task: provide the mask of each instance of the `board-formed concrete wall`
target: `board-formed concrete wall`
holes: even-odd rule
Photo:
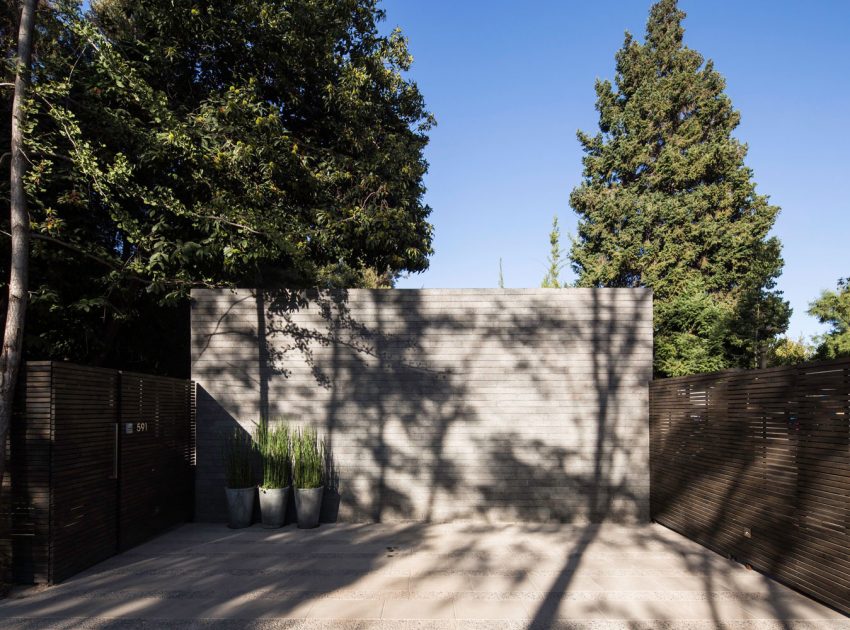
[[[200,521],[225,519],[221,449],[222,435],[238,426],[250,431],[260,416],[316,426],[324,435],[333,457],[338,498],[340,520],[472,520],[638,521],[648,519],[648,391],[652,360],[652,295],[647,289],[573,289],[351,290],[308,294],[238,289],[192,291],[192,377],[198,383],[196,516]]]

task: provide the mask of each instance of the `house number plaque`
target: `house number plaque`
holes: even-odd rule
[[[149,422],[128,422],[124,423],[125,429],[125,434],[143,433],[148,432],[149,428]]]

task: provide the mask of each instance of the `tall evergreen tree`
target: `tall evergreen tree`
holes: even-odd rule
[[[675,0],[661,0],[651,8],[644,44],[638,42],[627,32],[623,47],[617,52],[615,82],[596,81],[599,133],[577,133],[584,150],[584,180],[571,194],[571,205],[579,216],[578,234],[570,254],[580,287],[652,287],[656,303],[656,371],[662,374],[681,374],[735,366],[754,367],[761,363],[771,340],[786,329],[791,309],[774,286],[783,264],[778,239],[768,236],[780,208],[769,204],[767,196],[757,194],[752,171],[744,163],[747,148],[731,135],[741,119],[725,92],[724,78],[699,53],[683,45],[683,14]],[[710,308],[712,321],[691,310],[685,318],[670,303],[685,300],[689,308]]]
[[[548,259],[548,267],[547,272],[541,283],[541,288],[561,288],[562,285],[559,279],[559,273],[563,266],[560,244],[560,231],[558,223],[557,215],[553,217],[553,224],[549,239],[550,241],[550,253]]]

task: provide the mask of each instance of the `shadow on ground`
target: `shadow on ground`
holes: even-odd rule
[[[850,621],[808,599],[659,526],[586,525],[400,524],[328,525],[305,531],[290,527],[279,530],[252,529],[232,531],[214,525],[190,524],[105,562],[57,587],[0,602],[0,623],[5,628],[152,627],[186,627],[531,628],[777,627],[777,611],[783,611],[784,619],[810,622],[810,627],[849,627]],[[705,579],[710,572],[712,588],[707,592]]]

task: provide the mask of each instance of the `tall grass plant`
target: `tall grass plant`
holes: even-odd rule
[[[296,430],[293,434],[292,440],[293,452],[293,480],[296,487],[300,489],[309,489],[322,487],[325,464],[324,457],[324,441],[319,438],[316,430],[310,427],[304,427]]]
[[[226,484],[228,488],[235,489],[255,486],[253,461],[255,453],[254,441],[251,436],[239,427],[225,435],[222,457],[224,461]]]
[[[289,427],[284,423],[280,422],[270,428],[268,420],[261,420],[256,429],[254,439],[261,458],[263,474],[261,487],[267,489],[285,488],[291,484],[292,452]]]

